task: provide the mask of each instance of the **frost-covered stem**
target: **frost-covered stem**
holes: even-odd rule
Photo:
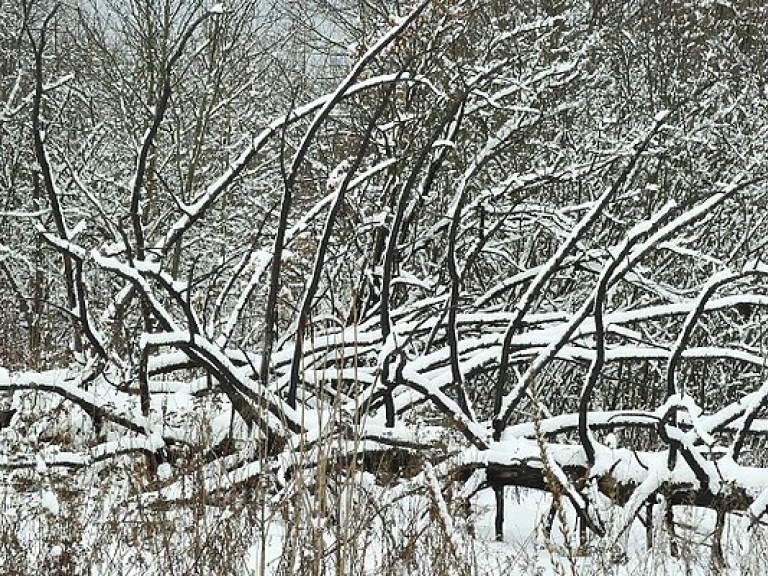
[[[69,385],[53,383],[42,377],[37,381],[33,378],[26,378],[22,381],[12,379],[4,380],[0,377],[0,391],[9,392],[31,390],[35,390],[53,393],[81,408],[84,412],[90,416],[96,428],[104,421],[112,422],[130,431],[142,434],[146,432],[144,422],[138,421],[125,414],[118,413],[110,402],[101,400],[85,389],[86,385],[98,376],[98,364],[94,364],[82,370],[74,383]]]
[[[85,251],[73,243],[58,236],[46,232],[42,224],[38,224],[38,229],[43,239],[62,255],[70,264],[72,283],[76,300],[75,305],[68,311],[76,324],[79,323],[88,340],[100,358],[106,360],[108,356],[102,337],[91,321],[88,312],[88,304],[85,296],[86,289],[83,277],[83,265],[85,258]]]
[[[480,450],[485,450],[491,445],[487,437],[486,430],[468,418],[454,401],[450,398],[436,385],[431,382],[429,378],[407,366],[403,366],[402,356],[397,364],[398,378],[403,384],[419,392],[427,399],[433,402],[440,411],[451,420],[455,428],[464,435],[469,442]]]
[[[209,209],[229,190],[232,185],[275,134],[285,127],[296,122],[323,107],[333,95],[325,95],[274,120],[256,136],[224,173],[211,183],[193,204],[184,207],[183,213],[170,227],[165,236],[157,241],[152,250],[147,251],[148,260],[154,260],[157,255],[164,256],[181,241],[187,231],[205,216]],[[109,324],[124,310],[136,293],[134,285],[129,283],[123,286],[101,316],[101,324]],[[400,80],[415,81],[407,75],[391,74],[379,76],[362,81],[350,87],[344,94],[345,99],[377,85],[383,85]],[[227,325],[231,327],[226,339],[228,340],[251,292],[244,291],[238,301],[242,305],[231,312]],[[252,291],[257,285],[255,280],[248,285]],[[125,235],[123,239],[126,246],[130,244]]]
[[[151,310],[160,323],[163,328],[170,331],[175,331],[179,330],[175,318],[155,296],[151,287],[141,271],[134,266],[127,265],[114,258],[102,256],[98,251],[94,250],[89,255],[99,266],[116,274],[126,280],[132,283],[134,289],[140,293],[145,303]]]
[[[747,406],[742,424],[737,433],[734,441],[730,450],[732,458],[737,461],[743,448],[746,437],[757,415],[768,399],[768,382],[767,380],[756,394],[757,398]]]
[[[565,525],[565,520],[561,502],[561,498],[564,494],[571,503],[581,521],[595,533],[601,536],[605,534],[605,529],[589,515],[589,502],[573,486],[568,476],[558,462],[551,455],[540,429],[537,429],[536,440],[542,464],[542,474],[547,488],[553,497],[553,506],[556,506],[556,511],[561,517],[562,524]],[[536,415],[534,422],[534,427],[539,427],[540,418]],[[537,412],[540,407],[538,400],[534,397],[537,408]]]
[[[508,383],[510,371],[509,360],[513,338],[520,328],[525,315],[547,282],[557,271],[568,254],[602,213],[603,210],[619,191],[623,188],[652,139],[662,127],[668,114],[662,113],[657,115],[653,126],[643,140],[637,143],[633,156],[614,182],[595,202],[590,209],[555,253],[542,268],[513,309],[513,316],[506,329],[503,341],[499,375],[494,391],[494,414],[493,423],[495,439],[499,439],[511,412],[516,406],[524,391],[522,388],[510,401],[504,403],[504,391]]]
[[[658,244],[670,238],[684,227],[690,225],[704,217],[730,197],[756,183],[764,181],[764,176],[744,180],[740,175],[733,183],[726,185],[724,191],[714,194],[701,203],[675,218],[652,235],[632,252],[630,256],[616,272],[611,280],[610,285],[618,281]],[[588,300],[570,321],[562,335],[541,352],[509,394],[503,398],[501,412],[501,428],[505,427],[527,387],[540,371],[557,353],[573,334],[580,324],[591,312],[591,300]],[[670,210],[670,204],[666,209]]]
[[[592,297],[593,301],[595,330],[595,355],[590,367],[579,401],[579,419],[578,430],[580,442],[584,448],[589,468],[595,464],[595,449],[588,429],[588,417],[592,395],[601,371],[605,362],[605,342],[604,309],[607,290],[614,273],[630,252],[632,248],[640,239],[651,231],[668,213],[673,205],[667,204],[662,209],[650,219],[637,226],[629,233],[627,238],[615,256],[611,255],[611,261],[601,273],[598,284]]]
[[[403,33],[425,8],[429,4],[429,0],[425,0],[397,25],[384,34],[358,61],[347,76],[318,112],[304,135],[297,151],[294,156],[284,184],[284,189],[273,249],[268,291],[264,320],[264,340],[260,373],[261,381],[267,383],[272,350],[276,332],[277,310],[277,300],[284,242],[292,202],[293,188],[301,166],[320,128],[333,109],[344,97],[348,89],[353,85],[364,70],[382,51]]]
[[[451,551],[454,557],[458,557],[460,543],[455,532],[452,517],[442,493],[441,487],[433,466],[429,461],[425,461],[424,468],[425,479],[430,492],[445,536],[451,547]]]
[[[147,165],[161,124],[167,111],[172,92],[171,74],[174,67],[182,55],[188,43],[198,26],[211,16],[211,12],[205,12],[189,25],[182,37],[176,49],[169,59],[163,72],[163,86],[159,99],[155,102],[152,121],[150,126],[144,136],[137,160],[131,188],[130,214],[135,243],[134,254],[137,259],[145,259],[145,236],[140,205],[143,184],[147,174]]]
[[[623,518],[615,536],[617,540],[625,531],[629,530],[644,504],[650,503],[652,508],[652,500],[659,489],[667,482],[671,479],[671,474],[664,466],[657,466],[648,470],[646,476],[636,487],[626,503],[623,513]]]
[[[303,352],[303,342],[313,302],[317,291],[332,233],[339,213],[344,203],[347,192],[355,174],[360,167],[367,151],[374,129],[386,106],[391,95],[393,85],[391,85],[384,95],[380,104],[371,118],[361,141],[355,158],[352,165],[348,167],[341,182],[336,184],[335,197],[331,205],[317,250],[312,272],[299,309],[293,354],[291,364],[289,390],[287,400],[289,406],[295,408],[301,360]]]
[[[446,337],[450,352],[450,362],[453,384],[456,391],[459,406],[467,417],[474,419],[465,388],[463,375],[460,368],[458,342],[458,330],[456,324],[461,285],[461,277],[456,256],[456,246],[461,216],[467,190],[468,183],[480,164],[475,162],[460,181],[458,194],[453,202],[450,229],[449,227],[447,261],[450,280],[450,297],[448,303],[448,314],[446,326]],[[451,141],[463,118],[463,106],[451,127],[448,140]]]
[[[717,508],[715,527],[712,537],[711,554],[711,567],[714,573],[720,573],[725,566],[725,562],[724,553],[722,545],[722,539],[726,517],[726,512],[721,508]]]
[[[238,297],[235,304],[231,310],[219,337],[218,341],[223,345],[229,342],[243,312],[253,293],[260,285],[261,280],[272,260],[272,255],[261,253],[252,258],[253,262],[249,262],[248,266],[253,266],[249,281]],[[305,230],[307,226],[334,198],[334,193],[331,193],[318,202],[299,221],[290,228],[286,234],[284,245],[289,246],[292,240]],[[233,283],[235,279],[233,275]]]
[[[594,314],[595,332],[595,356],[592,362],[584,385],[581,394],[579,404],[579,421],[578,428],[579,438],[586,455],[588,466],[592,467],[595,463],[595,450],[588,426],[588,413],[592,394],[605,361],[605,333],[603,321],[603,312],[605,301],[607,280],[616,265],[618,257],[607,267],[595,292]]]
[[[696,304],[689,313],[685,320],[683,328],[679,334],[668,361],[666,375],[667,393],[667,400],[677,393],[681,398],[684,392],[680,386],[676,383],[675,376],[676,367],[696,326],[698,319],[704,311],[707,303],[717,289],[728,283],[742,278],[751,275],[768,273],[768,268],[747,265],[740,273],[734,273],[726,270],[712,276],[702,289],[697,299]],[[676,445],[672,443],[669,450],[668,463],[671,469],[674,465],[676,453]],[[670,425],[676,425],[676,408],[672,405],[666,419]]]
[[[154,259],[156,254],[165,255],[181,240],[186,232],[205,215],[209,208],[224,194],[271,138],[281,127],[295,122],[319,108],[328,100],[329,96],[324,96],[275,120],[257,136],[253,138],[251,143],[218,179],[210,184],[202,194],[192,205],[183,207],[184,214],[170,227],[166,235],[157,242],[152,251],[148,252],[149,258]],[[106,323],[112,321],[122,308],[123,309],[135,294],[134,287],[130,284],[123,287],[115,298],[113,303],[103,312],[102,321]],[[350,88],[344,96],[350,96],[369,87],[371,83],[363,82]],[[393,76],[377,77],[376,82],[385,83],[392,80]],[[126,247],[129,243],[125,237]]]
[[[100,335],[92,324],[88,311],[89,309],[85,295],[86,289],[83,277],[83,260],[78,258],[74,258],[74,285],[76,289],[77,305],[77,310],[81,326],[89,342],[98,355],[106,361],[108,357],[105,346]]]
[[[431,154],[433,146],[440,138],[447,124],[455,122],[457,114],[463,105],[467,95],[465,91],[453,101],[432,133],[428,141],[414,163],[407,179],[403,184],[397,202],[397,209],[389,233],[384,254],[379,301],[379,315],[382,338],[386,343],[391,333],[390,301],[390,290],[394,271],[395,263],[398,253],[397,245],[404,218],[406,208],[410,201],[410,196],[417,183],[422,168]],[[394,426],[394,407],[392,394],[394,386],[389,370],[389,362],[384,362],[381,368],[381,379],[385,386],[384,395],[387,425]],[[444,156],[442,154],[432,168],[436,171]],[[430,175],[435,173],[430,169]]]
[[[45,189],[51,206],[51,213],[59,236],[64,239],[68,238],[67,228],[52,173],[45,146],[42,122],[41,124],[42,102],[44,91],[43,66],[43,57],[46,46],[48,26],[58,10],[58,2],[47,15],[42,24],[39,37],[39,42],[34,39],[31,30],[26,30],[33,47],[35,63],[35,88],[32,104],[32,129],[36,159],[40,167]]]
[[[720,490],[720,481],[717,477],[717,471],[713,464],[702,456],[697,447],[682,430],[675,425],[676,407],[671,407],[665,416],[659,421],[658,430],[660,439],[670,446],[667,464],[670,473],[674,470],[676,454],[679,452],[694,474],[700,485],[700,490],[709,492],[715,496]]]
[[[569,321],[567,325],[559,337],[548,345],[543,351],[539,353],[523,375],[515,387],[504,400],[501,411],[505,427],[513,410],[528,387],[534,380],[539,373],[558,353],[593,310],[594,300],[594,295],[591,295]],[[608,288],[621,279],[632,267],[653,245],[647,241],[643,245],[646,250],[634,252],[610,277],[608,283]],[[670,203],[664,206],[648,223],[654,225],[668,215],[674,205]]]
[[[154,168],[154,159],[150,160],[156,141],[157,135],[168,108],[172,92],[171,74],[175,65],[181,57],[187,44],[197,27],[212,14],[206,11],[188,26],[177,47],[168,60],[163,71],[162,88],[161,94],[154,104],[152,121],[144,136],[136,163],[136,167],[131,186],[131,194],[129,212],[134,242],[133,250],[126,244],[131,259],[144,260],[146,255],[145,248],[146,241],[143,218],[144,211],[141,207],[142,194],[145,180]],[[145,331],[149,332],[153,331],[153,321],[151,315],[151,309],[147,301],[142,298],[140,303]],[[142,401],[148,405],[148,398]]]
[[[208,333],[213,335],[225,301],[243,273],[251,266],[255,268],[247,287],[239,297],[236,304],[222,330],[220,343],[225,346],[229,341],[247,300],[256,286],[266,265],[260,257],[262,253],[256,251],[257,242],[261,237],[263,228],[276,206],[273,206],[266,214],[255,231],[247,254],[242,257],[217,297],[214,306],[208,326]]]
[[[698,319],[706,308],[707,303],[717,289],[726,284],[751,275],[768,275],[768,267],[760,267],[750,262],[741,272],[734,273],[726,270],[712,276],[703,287],[697,299],[696,304],[686,317],[683,328],[679,334],[667,364],[666,378],[667,390],[667,400],[675,394],[683,394],[682,389],[676,385],[675,376],[675,369],[697,324]]]
[[[440,138],[448,124],[454,122],[457,114],[463,105],[467,94],[465,91],[455,99],[443,115],[441,120],[432,132],[428,141],[424,146],[412,167],[408,177],[401,187],[397,202],[396,211],[389,232],[384,254],[380,295],[380,309],[379,314],[382,337],[386,341],[391,331],[391,325],[389,297],[397,252],[397,245],[405,212],[410,200],[411,193],[415,187],[422,168],[431,154],[434,145]]]
[[[183,284],[181,290],[177,288],[177,284],[172,277],[165,273],[155,266],[149,265],[144,268],[141,273],[154,278],[158,283],[177,304],[184,314],[186,321],[187,328],[191,334],[198,334],[202,333],[202,324],[189,300],[191,289],[191,282],[187,282]],[[182,290],[186,290],[187,298],[182,295]],[[146,283],[142,287],[149,287]]]
[[[195,360],[217,377],[221,387],[232,403],[234,408],[249,426],[255,424],[272,440],[282,441],[285,437],[285,428],[297,433],[303,429],[295,412],[280,399],[263,386],[258,390],[254,389],[253,384],[216,345],[210,342],[201,335],[182,331],[166,333],[144,334],[142,338],[142,346],[172,346],[176,347]]]
[[[30,28],[26,30],[33,49],[35,66],[34,74],[35,86],[32,102],[32,131],[34,146],[35,158],[39,166],[45,192],[51,207],[51,211],[58,236],[64,240],[68,240],[69,234],[54,177],[45,146],[44,128],[41,121],[43,96],[45,91],[43,73],[43,58],[46,46],[48,26],[58,11],[59,4],[55,3],[44,19],[37,42],[34,37]],[[63,254],[64,276],[68,310],[72,312],[76,305],[76,290],[72,262],[68,254]],[[73,321],[73,347],[76,352],[82,351],[82,343],[80,334],[75,321]]]
[[[694,305],[684,321],[683,327],[678,336],[670,354],[666,370],[666,400],[670,399],[673,395],[678,394],[682,396],[683,392],[676,384],[675,377],[676,368],[699,318],[703,312],[709,299],[719,287],[738,277],[729,271],[724,271],[710,278],[701,291]]]

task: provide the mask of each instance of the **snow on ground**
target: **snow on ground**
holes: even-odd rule
[[[676,507],[678,558],[669,555],[669,536],[656,512],[653,527],[654,548],[645,549],[645,528],[637,521],[626,533],[616,534],[622,515],[622,509],[607,510],[609,535],[601,539],[589,534],[584,548],[580,545],[573,512],[565,510],[565,530],[558,514],[548,539],[543,528],[552,502],[549,494],[523,489],[505,489],[506,519],[503,543],[494,541],[494,494],[488,489],[475,496],[469,518],[454,516],[454,544],[447,544],[435,515],[428,513],[427,493],[384,498],[387,489],[372,485],[358,487],[358,498],[363,491],[372,499],[350,510],[347,525],[336,525],[333,511],[326,517],[300,520],[306,524],[298,532],[290,512],[286,514],[286,503],[263,499],[188,505],[153,511],[117,501],[128,485],[100,486],[83,491],[79,500],[70,493],[57,494],[53,486],[34,492],[32,484],[40,473],[30,470],[23,475],[5,476],[0,492],[0,558],[27,566],[28,574],[52,573],[53,567],[88,567],[89,575],[139,575],[187,573],[197,565],[206,573],[215,573],[225,559],[232,574],[260,574],[311,573],[317,547],[323,547],[327,574],[340,573],[334,569],[340,551],[335,545],[342,531],[351,537],[344,566],[355,565],[354,573],[377,575],[387,566],[392,574],[532,574],[543,576],[567,574],[646,575],[710,575],[710,545],[715,519],[713,511],[687,507]],[[759,574],[768,559],[768,536],[764,526],[749,530],[747,520],[730,515],[723,538],[727,566],[722,574]]]

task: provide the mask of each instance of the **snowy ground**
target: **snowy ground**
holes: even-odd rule
[[[344,530],[329,518],[311,520],[299,531],[276,502],[233,500],[212,505],[195,504],[154,511],[115,503],[114,496],[130,487],[117,483],[76,493],[57,492],[55,487],[24,485],[20,474],[3,482],[0,521],[0,557],[5,574],[89,574],[98,575],[201,574],[287,574],[291,573],[400,574],[536,574],[685,575],[710,574],[711,538],[714,527],[714,512],[684,507],[676,508],[678,558],[669,555],[669,535],[658,520],[654,526],[654,548],[645,549],[645,528],[637,521],[628,533],[600,538],[589,536],[585,550],[580,547],[572,513],[566,513],[566,527],[556,518],[550,540],[542,529],[552,500],[542,492],[506,489],[507,518],[503,543],[494,541],[494,493],[483,490],[475,499],[471,514],[466,519],[455,516],[451,543],[437,517],[424,509],[429,507],[424,495],[407,495],[384,507],[385,493],[369,486],[368,493],[383,506],[377,510],[373,501],[368,509],[356,508]],[[732,515],[726,525],[723,541],[727,565],[724,574],[760,574],[768,559],[768,535],[764,526],[749,530],[744,520]],[[342,531],[350,536],[347,547],[336,547]],[[26,477],[32,481],[40,471],[29,472]],[[620,515],[620,508],[607,514]]]
[[[319,442],[312,451],[288,450],[287,470],[306,470],[305,479],[282,480],[280,491],[274,490],[274,463],[221,457],[202,467],[163,464],[151,475],[143,468],[145,460],[135,454],[117,455],[134,437],[117,435],[93,447],[88,420],[82,412],[48,394],[16,394],[16,427],[0,430],[0,486],[0,575],[74,574],[106,575],[231,574],[356,574],[362,575],[519,574],[552,574],[671,575],[710,574],[711,545],[716,513],[698,508],[676,507],[678,557],[670,555],[670,535],[661,522],[660,505],[654,514],[652,548],[646,549],[646,530],[637,520],[628,531],[620,532],[627,511],[598,498],[608,534],[602,539],[590,534],[582,547],[570,508],[556,518],[549,538],[543,528],[551,506],[551,496],[537,491],[507,488],[504,542],[494,541],[494,492],[485,489],[474,496],[468,512],[444,473],[440,481],[428,461],[420,462],[415,476],[385,487],[380,476],[336,466],[328,454],[338,447],[335,441]],[[157,382],[154,398],[163,417],[163,433],[213,447],[230,433],[231,416],[214,394],[197,399],[171,382]],[[722,537],[727,574],[760,574],[768,561],[768,531],[762,524],[750,530],[746,519],[730,514]],[[538,444],[513,436],[501,452],[509,458],[538,457]],[[436,432],[423,424],[413,431],[422,442]],[[450,452],[472,460],[474,453],[455,445]],[[215,500],[202,493],[200,486],[215,486]],[[159,493],[183,502],[157,502]],[[108,400],[114,404],[122,399],[113,392]],[[409,431],[402,430],[402,438],[413,442]],[[624,461],[639,461],[634,451]],[[96,398],[99,387],[92,386],[89,393]],[[566,448],[548,444],[553,453]],[[764,484],[763,478],[754,478],[755,486]],[[369,421],[367,431],[378,430]],[[318,485],[322,475],[327,485]]]

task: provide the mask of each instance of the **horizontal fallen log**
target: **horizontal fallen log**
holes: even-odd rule
[[[712,490],[712,484],[703,485],[682,457],[678,458],[673,468],[668,470],[668,451],[642,452],[599,446],[597,464],[590,470],[582,447],[578,445],[543,444],[552,461],[556,462],[579,491],[588,494],[587,486],[593,486],[614,505],[643,504],[662,496],[670,505],[685,505],[706,508],[723,512],[747,512],[755,522],[765,513],[768,506],[768,468],[743,466],[735,462],[726,454],[708,462],[717,474],[716,490]],[[453,479],[466,482],[477,470],[485,470],[487,487],[513,487],[552,491],[541,458],[542,446],[535,440],[518,438],[493,444],[487,451],[468,450],[454,460],[452,470]],[[652,490],[647,490],[648,480],[659,479]]]

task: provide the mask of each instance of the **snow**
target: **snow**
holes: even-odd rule
[[[683,114],[685,128],[673,133],[671,112],[656,112],[651,130],[644,115],[619,126],[618,111],[600,103],[590,122],[622,133],[578,143],[572,156],[564,139],[537,125],[585,106],[581,96],[543,106],[541,96],[557,86],[570,96],[598,83],[584,76],[584,51],[538,60],[522,57],[511,78],[496,67],[497,45],[481,46],[486,59],[464,69],[465,102],[459,116],[447,118],[423,151],[428,163],[411,173],[418,179],[436,169],[433,189],[417,180],[425,215],[391,243],[398,256],[389,326],[379,326],[375,303],[381,263],[358,263],[355,241],[387,232],[387,220],[404,206],[386,206],[386,196],[412,185],[402,180],[416,149],[401,155],[397,138],[430,117],[399,110],[399,89],[375,126],[355,177],[344,154],[316,157],[325,148],[315,135],[348,126],[361,99],[342,111],[341,100],[394,83],[415,86],[441,106],[449,103],[451,73],[437,83],[405,73],[373,75],[409,26],[430,25],[443,6],[424,0],[367,48],[356,47],[350,72],[333,91],[268,122],[254,136],[233,134],[230,163],[211,178],[219,159],[200,169],[189,200],[147,212],[147,237],[154,243],[143,260],[114,238],[99,245],[90,214],[62,237],[37,225],[49,244],[85,265],[86,287],[74,310],[85,323],[105,293],[114,297],[88,331],[100,342],[122,325],[131,338],[126,355],[61,354],[71,365],[55,370],[0,370],[0,392],[16,412],[0,443],[0,496],[4,519],[24,526],[18,537],[31,556],[64,560],[94,541],[94,533],[129,527],[133,540],[109,542],[109,556],[126,571],[161,570],[162,549],[141,538],[170,526],[164,545],[176,555],[170,573],[187,573],[185,550],[199,549],[193,538],[211,526],[228,548],[243,534],[241,573],[291,573],[308,565],[306,555],[336,549],[361,532],[359,573],[376,573],[376,562],[389,554],[412,556],[414,565],[400,565],[391,573],[419,573],[418,563],[434,561],[420,537],[456,564],[471,549],[475,573],[657,573],[658,560],[669,573],[694,573],[702,565],[699,551],[677,560],[643,548],[638,512],[663,509],[662,494],[744,499],[734,503],[729,559],[746,550],[746,524],[768,510],[768,474],[750,445],[739,460],[734,437],[768,428],[761,415],[768,393],[762,337],[744,337],[760,323],[730,312],[768,306],[764,288],[739,281],[768,271],[761,261],[728,260],[696,224],[715,214],[746,182],[737,164],[715,174],[723,182],[694,181],[683,207],[661,198],[669,189],[647,179],[657,163],[683,158],[695,165],[696,153],[677,157],[674,145],[709,146],[695,115]],[[273,261],[268,228],[241,252],[207,253],[216,272],[192,272],[185,252],[178,279],[167,272],[174,247],[196,250],[205,240],[192,229],[225,195],[245,192],[281,144],[296,154],[288,171],[301,182],[300,201],[291,206],[282,255],[289,271],[280,280],[279,340],[270,359],[259,349],[265,272]],[[359,237],[326,260],[318,251],[309,281],[301,276],[311,257],[299,243],[326,221],[322,238],[336,237],[332,214],[345,203],[342,184],[349,177],[350,207]],[[548,495],[516,486],[503,489],[509,518],[500,543],[494,542],[492,490],[498,471],[529,474],[520,484],[557,486],[555,530],[546,536],[540,526],[554,500]],[[573,392],[559,388],[604,351],[606,369],[589,412],[573,413]],[[690,377],[677,360],[714,366],[728,399],[693,397],[682,383]],[[648,373],[618,377],[647,396],[638,409],[609,410],[617,369],[644,365]],[[712,514],[677,504],[683,538],[707,543],[713,529]],[[591,540],[588,556],[574,555],[576,511],[608,529],[608,538]],[[550,27],[559,29],[566,20],[540,19],[506,31],[498,41],[524,45],[527,31],[546,45]],[[346,310],[358,287],[342,283],[348,267],[366,284],[359,293],[373,302],[354,326]],[[513,376],[498,411],[491,395],[506,344]],[[304,308],[314,314],[305,339],[295,343],[297,295],[304,284]],[[373,468],[378,455],[389,452],[414,460],[393,474]],[[622,509],[599,484],[607,478],[635,489]],[[463,12],[450,8],[435,41],[465,25]],[[596,458],[589,462],[575,432],[585,415]],[[388,428],[381,397],[384,385],[392,388],[397,423]],[[64,540],[58,532],[81,512],[82,541]],[[480,207],[498,231],[486,238],[472,229]],[[469,382],[477,413],[459,408],[455,391]],[[285,401],[291,367],[298,368],[299,399],[294,407]],[[487,260],[473,279],[465,257],[476,248]],[[140,298],[157,321],[143,324],[133,307]],[[668,374],[680,378],[675,395],[663,392],[664,363]],[[508,147],[536,158],[512,163],[501,151]],[[499,416],[511,424],[493,441],[493,425]],[[264,358],[271,361],[266,381],[253,374]],[[262,186],[279,194],[280,180],[269,173]],[[282,550],[289,542],[302,542],[295,560]],[[660,520],[648,518],[649,529],[667,539]],[[516,255],[500,239],[529,244]],[[453,292],[440,285],[449,263]],[[566,83],[577,76],[589,81],[572,91]],[[215,1],[207,13],[224,14],[228,7]],[[183,59],[192,66],[207,44]],[[739,203],[749,208],[765,190]],[[381,155],[380,138],[396,152]],[[633,446],[633,432],[649,441]],[[672,278],[689,265],[690,277]],[[67,190],[66,203],[81,205]],[[170,170],[158,155],[158,171]],[[183,165],[190,152],[177,150]],[[576,289],[557,291],[566,281]]]
[[[164,462],[158,466],[156,472],[158,479],[162,480],[166,480],[172,477],[173,472],[170,463]]]
[[[48,470],[47,464],[46,464],[44,459],[38,454],[36,457],[36,468],[35,466],[36,471],[40,474],[45,474]]]
[[[55,493],[49,489],[44,489],[41,494],[40,503],[41,508],[51,515],[54,516],[58,516],[60,512],[60,508],[59,501]]]
[[[87,229],[88,223],[86,219],[82,219],[72,228],[69,231],[68,235],[70,240],[74,239],[80,234]]]

